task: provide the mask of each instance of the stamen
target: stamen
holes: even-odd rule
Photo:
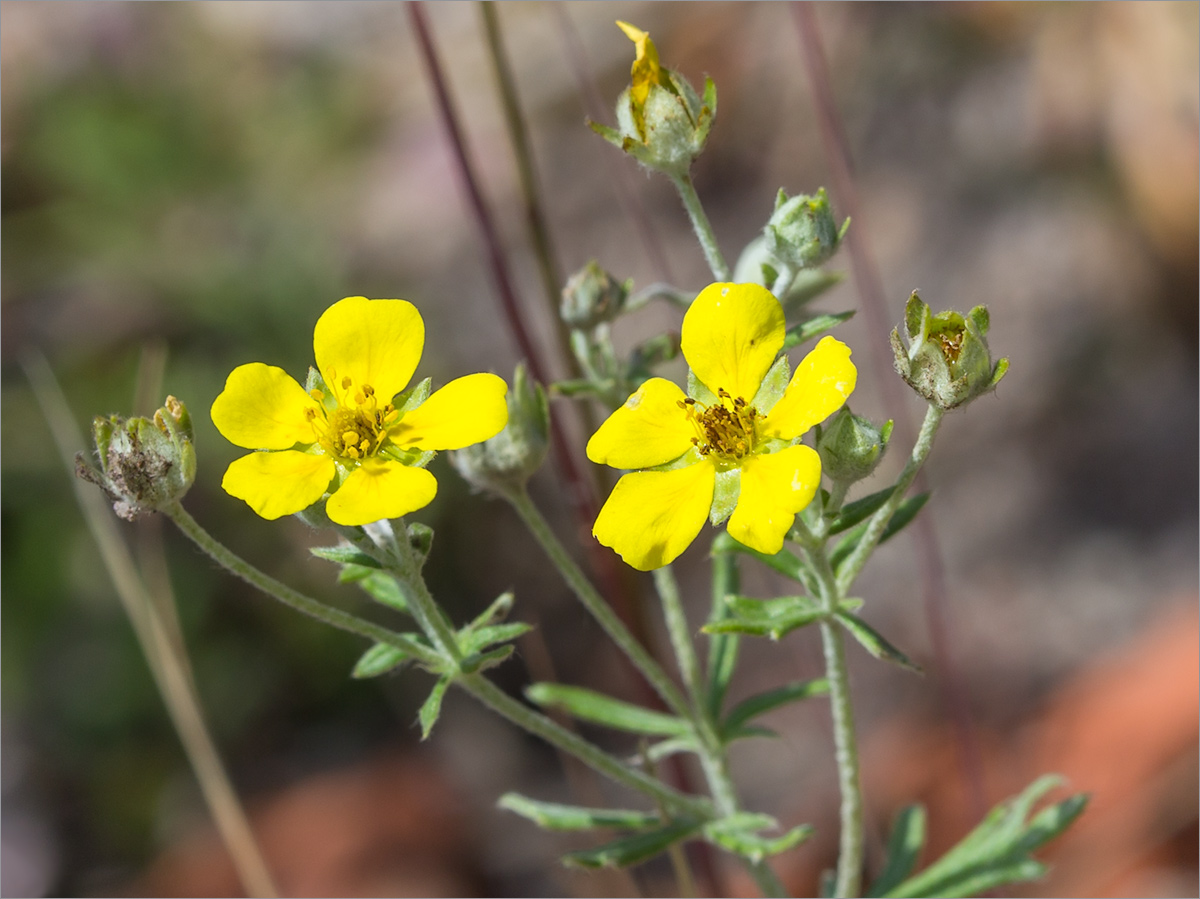
[[[352,383],[352,379],[348,376],[342,378],[341,383],[341,387],[347,390],[351,387]]]

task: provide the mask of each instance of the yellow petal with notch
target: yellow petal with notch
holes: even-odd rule
[[[457,449],[489,439],[499,433],[507,423],[508,411],[505,399],[507,385],[503,379],[491,373],[478,373],[455,379],[436,391],[417,408],[408,412],[388,435],[391,441],[401,447],[415,447],[431,451]]]
[[[629,473],[620,479],[598,515],[592,532],[600,543],[613,549],[630,565],[639,570],[648,571],[670,563],[688,547],[698,534],[706,521],[712,501],[715,481],[715,467],[706,460],[694,465],[670,471]]]
[[[329,499],[326,505],[326,514],[335,523],[347,526],[357,526],[388,518],[397,518],[426,506],[436,496],[437,486],[435,478],[425,469],[406,466],[397,462],[371,460],[362,464],[352,472],[341,486]]]
[[[345,298],[327,309],[318,320],[314,330],[314,353],[319,371],[341,405],[351,406],[355,393],[368,384],[381,403],[386,403],[409,383],[422,354],[424,338],[424,325],[420,314],[410,302],[395,299],[369,300],[360,296]]]
[[[625,469],[649,468],[674,460],[690,449],[696,432],[679,403],[687,397],[675,383],[662,378],[651,378],[640,386],[597,430],[587,444],[586,452],[590,461]]]
[[[800,436],[838,410],[846,401],[856,387],[857,369],[850,360],[851,350],[847,345],[830,336],[825,336],[817,345],[798,365],[789,384],[780,400],[768,413],[761,425],[761,433],[768,437],[777,437],[789,440]]]
[[[785,333],[784,313],[778,300],[764,287],[753,284],[714,283],[705,288],[695,299],[685,315],[682,325],[681,346],[683,354],[695,376],[714,393],[721,389],[751,401],[782,347]]]
[[[293,451],[252,453],[236,460],[230,464],[222,480],[222,487],[227,493],[248,503],[257,514],[266,519],[272,520],[301,511],[319,500],[328,487],[336,471],[333,461],[326,456]]]
[[[250,449],[289,449],[298,443],[310,444],[316,441],[311,421],[307,416],[308,410],[317,411],[317,404],[292,377],[280,368],[259,363],[252,363],[236,367],[228,376],[225,388],[212,404],[211,417],[219,432],[233,444]]]
[[[773,555],[782,549],[785,536],[792,526],[796,514],[811,502],[819,485],[821,473],[820,459],[814,449],[798,444],[773,454],[750,455],[744,460],[741,467],[741,486],[737,505],[727,525],[729,534],[745,545],[760,552]]]

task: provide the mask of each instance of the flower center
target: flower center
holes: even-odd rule
[[[943,354],[949,363],[953,363],[957,361],[962,348],[964,333],[963,329],[955,331],[941,331],[934,336],[938,343]]]
[[[362,384],[356,390],[350,377],[343,377],[340,382],[341,394],[336,394],[337,406],[332,412],[326,409],[323,402],[325,394],[316,388],[310,393],[318,403],[318,409],[309,409],[306,414],[312,425],[317,443],[329,454],[351,460],[360,460],[376,454],[383,444],[388,429],[398,421],[399,416],[391,402],[380,406],[376,398],[374,389],[369,384]]]
[[[692,442],[704,457],[714,453],[721,457],[734,460],[741,459],[753,451],[756,441],[756,421],[760,414],[741,397],[734,397],[723,389],[718,389],[718,403],[706,406],[689,397],[679,402],[697,433]]]

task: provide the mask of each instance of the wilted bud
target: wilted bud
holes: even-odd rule
[[[815,196],[799,195],[789,199],[781,188],[778,194],[774,211],[763,231],[767,252],[780,262],[796,270],[818,267],[834,255],[849,224],[849,218],[838,228],[825,191],[822,187]]]
[[[931,403],[945,410],[953,409],[993,389],[1008,370],[1008,358],[1002,358],[993,364],[985,336],[989,327],[989,315],[985,306],[976,306],[965,316],[952,310],[932,315],[928,305],[914,292],[907,303],[903,325],[908,345],[906,350],[897,327],[891,335],[896,370],[912,388]]]
[[[631,281],[619,282],[592,259],[586,266],[570,277],[562,292],[560,311],[561,318],[570,327],[588,331],[600,324],[614,320],[622,311],[632,285]]]
[[[504,430],[494,437],[451,453],[451,462],[463,477],[476,488],[503,494],[524,485],[544,460],[548,448],[549,414],[547,398],[541,385],[529,378],[523,365],[518,365],[515,371],[512,386],[507,396],[508,422]]]
[[[882,458],[892,432],[893,422],[889,420],[881,427],[877,427],[868,420],[853,414],[849,409],[844,407],[817,430],[816,447],[821,459],[823,472],[832,480],[849,484],[864,479],[872,473]]]
[[[185,406],[173,396],[168,396],[163,407],[156,411],[152,420],[140,417],[126,419],[119,416],[98,417],[94,420],[93,431],[100,468],[96,470],[87,464],[83,455],[77,456],[77,475],[100,486],[113,501],[115,512],[122,518],[134,520],[145,512],[158,510],[181,499],[191,487],[197,470],[191,421]]]
[[[716,90],[711,78],[706,80],[704,98],[699,97],[688,81],[677,73],[660,65],[656,48],[646,32],[624,22],[617,22],[619,26],[636,45],[636,57],[632,67],[630,86],[618,98],[616,113],[619,128],[615,130],[594,122],[590,123],[594,131],[647,166],[674,177],[686,175],[693,161],[702,151],[716,113]]]

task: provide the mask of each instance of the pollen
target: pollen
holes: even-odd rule
[[[757,437],[756,422],[759,412],[742,397],[734,397],[723,389],[719,389],[717,402],[706,406],[689,397],[678,402],[697,432],[691,441],[699,450],[702,456],[714,455],[732,460],[738,460],[753,452]]]
[[[399,419],[399,414],[392,404],[379,405],[374,388],[368,384],[359,385],[356,390],[352,378],[345,376],[338,383],[344,392],[336,409],[328,412],[322,407],[306,409],[306,415],[312,426],[316,440],[325,451],[342,459],[356,462],[377,454],[386,440],[387,432]]]

